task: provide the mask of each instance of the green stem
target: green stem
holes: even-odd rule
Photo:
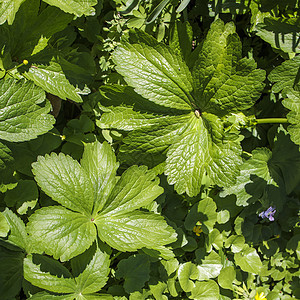
[[[258,119],[254,120],[256,121],[256,124],[261,124],[276,123],[288,123],[288,120],[285,118],[267,118],[263,119]]]

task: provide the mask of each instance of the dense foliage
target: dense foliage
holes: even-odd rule
[[[12,0],[2,0],[0,4],[0,272],[0,300],[21,299],[46,300],[50,299],[155,300],[180,299],[227,300],[231,299],[284,300],[300,298],[300,224],[299,220],[300,184],[300,2],[295,0]]]

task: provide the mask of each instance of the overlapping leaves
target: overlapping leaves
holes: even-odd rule
[[[45,193],[63,206],[56,206],[44,207],[38,210],[30,217],[28,226],[30,235],[40,248],[46,253],[62,260],[67,260],[85,251],[91,245],[98,235],[102,241],[121,251],[134,251],[143,247],[154,249],[175,241],[177,236],[174,231],[164,220],[160,215],[150,212],[141,211],[140,208],[150,203],[164,191],[158,185],[159,181],[153,172],[144,167],[133,166],[125,171],[120,177],[115,176],[118,165],[114,153],[108,144],[96,142],[91,144],[86,143],[81,165],[72,158],[63,154],[58,155],[54,153],[39,158],[37,162],[33,164],[33,171],[36,181]]]
[[[57,297],[62,297],[65,299],[87,299],[90,297],[97,299],[110,300],[114,298],[110,295],[106,295],[96,294],[106,283],[108,279],[108,275],[110,271],[109,266],[110,262],[108,254],[100,250],[99,248],[91,247],[84,255],[84,259],[80,256],[71,261],[73,272],[79,267],[77,266],[84,267],[83,271],[77,276],[72,275],[69,270],[58,262],[52,259],[38,255],[29,255],[24,260],[24,277],[32,284],[41,288],[50,291],[48,292],[40,292],[35,294],[31,299],[61,299]],[[49,292],[61,294],[64,296],[59,296]]]
[[[213,184],[227,186],[234,183],[241,160],[240,156],[241,150],[237,134],[232,132],[225,133],[222,117],[231,113],[250,108],[258,97],[263,87],[265,72],[257,69],[254,60],[242,58],[241,53],[241,42],[236,34],[233,23],[224,24],[220,19],[212,24],[207,36],[199,52],[199,57],[191,73],[182,58],[165,45],[158,42],[149,36],[141,32],[132,33],[127,41],[116,49],[113,55],[117,70],[137,94],[130,101],[130,96],[133,92],[129,88],[121,89],[117,86],[103,88],[102,94],[110,101],[107,108],[101,108],[105,111],[98,125],[102,128],[112,128],[129,131],[120,150],[120,158],[127,162],[148,163],[151,167],[166,160],[164,171],[170,184],[174,184],[177,192],[193,196],[199,193],[203,179],[208,176]],[[123,96],[126,100],[120,101]]]
[[[274,204],[279,210],[283,207],[286,200],[286,195],[290,194],[299,184],[299,178],[300,154],[297,146],[291,140],[287,132],[280,126],[276,136],[273,150],[265,148],[257,148],[253,150],[251,158],[245,162],[241,167],[240,175],[238,176],[236,184],[225,189],[220,195],[225,196],[231,194],[235,194],[237,198],[237,205],[246,206],[259,200],[267,207]]]

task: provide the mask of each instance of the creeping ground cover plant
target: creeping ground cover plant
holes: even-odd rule
[[[73,0],[0,0],[0,300],[69,300],[279,300],[300,299],[300,126],[300,14],[300,2],[296,0]]]

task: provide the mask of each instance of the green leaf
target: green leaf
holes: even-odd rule
[[[245,161],[241,168],[240,174],[237,178],[237,182],[220,193],[220,196],[224,197],[231,194],[235,194],[237,198],[236,204],[240,206],[246,206],[260,198],[261,198],[266,188],[271,185],[275,187],[278,186],[271,175],[270,172],[268,163],[272,156],[272,152],[266,148],[259,148],[252,151],[252,156],[249,160]]]
[[[195,283],[191,280],[189,279],[193,279],[194,280],[198,278],[199,272],[196,266],[196,265],[191,262],[186,262],[188,263],[181,264],[178,269],[177,274],[178,272],[178,278],[180,285],[185,292],[189,292],[192,291],[195,286]]]
[[[7,208],[6,208],[4,212],[2,213],[6,219],[7,222],[10,228],[10,233],[8,237],[8,241],[24,250],[28,253],[30,253],[30,245],[28,236],[26,230],[25,225],[21,219],[15,214]]]
[[[291,135],[291,139],[295,144],[300,145],[300,92],[290,89],[289,88],[286,92],[287,98],[285,98],[282,102],[283,105],[287,108],[291,110],[288,114],[287,117],[288,120],[291,125],[288,126],[288,131]]]
[[[235,262],[243,271],[255,274],[259,274],[260,271],[262,267],[262,263],[259,256],[254,248],[252,248],[247,245],[242,251],[234,254],[234,258]]]
[[[30,216],[28,225],[28,232],[38,248],[39,249],[47,254],[52,255],[56,259],[60,258],[62,262],[68,260],[71,258],[82,253],[91,246],[96,237],[96,228],[90,218],[79,213],[73,212],[63,207],[57,206],[51,206],[49,207],[44,207],[36,211],[34,214]]]
[[[14,176],[15,167],[15,163],[14,156],[10,148],[5,145],[4,143],[0,142],[0,190],[3,194],[4,193],[9,189],[13,188],[17,185],[16,180]]]
[[[189,58],[191,54],[192,50],[192,46],[193,32],[192,27],[188,21],[184,22],[184,23],[177,21],[174,25],[173,29],[171,32],[171,38],[169,43],[171,48],[176,54],[181,55],[182,55],[189,67]],[[188,48],[187,45],[191,45]],[[181,2],[184,3],[185,1]]]
[[[193,227],[196,226],[196,223],[199,222],[201,223],[201,229],[203,229],[205,233],[208,233],[212,231],[215,224],[217,220],[217,213],[216,211],[217,207],[215,202],[210,198],[208,197],[204,199],[195,204],[191,209],[185,220],[184,225],[187,230],[193,230]]]
[[[201,281],[217,277],[220,273],[221,270],[223,266],[221,262],[221,257],[215,252],[213,251],[206,256],[200,261],[197,260],[198,265],[197,266],[198,271],[199,271],[198,275],[197,280]],[[197,251],[196,254],[197,256]]]
[[[2,0],[0,4],[0,24],[2,24],[6,22],[7,21],[10,26],[13,22],[16,14],[20,6],[25,0]]]
[[[300,56],[296,56],[292,59],[284,61],[281,65],[280,65],[273,69],[270,73],[268,77],[269,80],[275,84],[272,87],[272,91],[276,93],[277,93],[281,91],[286,88],[292,88],[296,90],[300,89],[299,75],[300,69]]]
[[[22,286],[23,276],[23,265],[24,253],[21,251],[12,251],[0,246],[0,294],[3,299],[14,299],[18,295],[20,291]]]
[[[158,185],[159,181],[156,175],[152,170],[148,171],[146,166],[132,166],[123,173],[121,177],[116,184],[108,198],[99,216],[106,218],[110,216],[115,216],[121,214],[126,214],[126,213],[147,205],[149,204],[160,195],[163,193],[163,188]]]
[[[230,219],[230,214],[228,210],[222,210],[218,212],[217,215],[217,221],[219,224],[223,224],[227,223]]]
[[[242,58],[242,45],[237,34],[235,32],[235,27],[232,22],[224,25],[222,19],[217,19],[212,25],[203,44],[197,60],[193,69],[194,89],[194,95],[196,105],[202,111],[213,113],[219,115],[223,115],[229,112],[238,112],[249,108],[254,105],[264,86],[263,82],[265,78],[265,71],[256,69],[256,62],[252,59]]]
[[[285,190],[287,194],[289,194],[300,185],[300,156],[299,147],[292,142],[292,135],[289,135],[281,125],[277,130],[276,136],[274,140],[274,147],[272,150],[272,158],[269,163],[269,167],[274,178],[282,177],[285,186]],[[300,99],[300,92],[299,94],[299,101]],[[290,132],[288,126],[288,130],[290,134]]]
[[[70,157],[60,154],[53,153],[44,157],[39,157],[37,162],[33,164],[33,172],[38,183],[45,192],[55,200],[73,211],[67,209],[63,207],[45,207],[37,211],[30,217],[29,228],[32,237],[45,253],[52,255],[56,258],[60,257],[64,261],[81,253],[89,247],[95,238],[95,231],[94,220],[97,227],[99,237],[109,245],[121,251],[134,251],[141,248],[157,249],[176,240],[176,233],[164,220],[160,215],[148,212],[140,212],[136,210],[149,204],[163,192],[162,188],[158,186],[159,182],[153,171],[148,171],[145,166],[133,166],[125,171],[120,178],[115,176],[117,165],[113,152],[107,144],[102,145],[98,142],[89,145],[85,143],[85,153],[82,160],[82,166]],[[92,212],[93,204],[96,211]],[[150,228],[156,227],[155,232]],[[95,213],[100,210],[98,215]]]
[[[244,163],[241,167],[240,175],[238,176],[236,184],[224,190],[224,191],[219,194],[223,197],[230,194],[235,194],[237,198],[237,205],[242,206],[246,206],[260,199],[264,199],[269,201],[269,204],[274,204],[278,208],[283,207],[286,194],[290,194],[299,183],[299,178],[300,154],[297,146],[293,143],[291,141],[285,130],[280,126],[275,137],[274,147],[272,152],[266,148],[257,148],[252,151],[252,157],[246,161]]]
[[[294,52],[299,54],[300,50],[299,35],[300,30],[299,21],[299,17],[282,18],[278,17],[266,17],[263,23],[257,24],[255,28],[257,32],[256,34],[261,37],[264,41],[268,42],[272,47],[276,49],[280,49],[285,52],[290,53]]]
[[[180,5],[179,6],[176,10],[177,13],[179,13],[183,11],[188,5],[190,1],[191,0],[182,0]]]
[[[223,131],[223,125],[217,117],[211,114],[203,113],[203,117],[197,118],[195,115],[191,117],[189,124],[183,132],[174,142],[167,152],[167,158],[166,162],[165,173],[168,177],[169,184],[175,184],[176,191],[180,194],[185,192],[190,196],[195,196],[200,192],[202,181],[206,174],[211,178],[213,183],[223,186],[232,185],[235,181],[236,176],[239,170],[239,165],[241,161],[240,155],[241,151],[239,143],[234,136],[226,137]]]
[[[233,283],[236,278],[236,272],[233,266],[229,266],[224,268],[220,271],[220,273],[218,277],[218,282],[220,286],[224,289],[227,289],[234,290]]]
[[[74,294],[68,295],[56,295],[50,294],[46,292],[40,292],[31,296],[29,299],[34,300],[74,300]]]
[[[234,253],[236,253],[241,252],[245,245],[245,240],[244,236],[238,235],[231,235],[225,242],[225,246],[226,248],[231,247],[231,251]]]
[[[85,95],[89,93],[88,89],[81,90],[77,87],[72,85],[64,73],[60,64],[52,60],[49,65],[34,65],[30,67],[29,71],[23,74],[26,78],[33,81],[36,85],[41,87],[47,92],[57,96],[64,100],[69,99],[79,103],[83,101],[80,95]]]
[[[113,53],[113,59],[117,66],[117,70],[142,98],[132,100],[124,94],[127,99],[122,102],[119,95],[117,100],[112,100],[112,106],[107,108],[107,103],[100,107],[104,112],[103,123],[99,122],[101,128],[111,128],[109,124],[121,130],[132,130],[125,139],[120,149],[119,159],[127,164],[142,163],[152,167],[162,164],[167,153],[165,169],[169,184],[175,184],[175,190],[179,193],[187,193],[190,197],[198,194],[204,181],[211,180],[211,184],[225,186],[234,184],[241,162],[241,149],[238,135],[229,129],[225,132],[223,123],[220,118],[226,114],[250,108],[256,101],[264,85],[265,72],[256,68],[256,62],[252,59],[242,59],[241,42],[236,34],[233,23],[225,24],[219,19],[213,23],[206,39],[203,43],[198,59],[193,71],[193,79],[177,52],[176,59],[172,50],[140,31],[130,32],[128,41],[132,44],[125,42]],[[170,110],[158,113],[156,107],[152,109],[147,101],[153,101],[154,103]],[[139,109],[142,103],[148,104],[146,109]],[[139,102],[135,107],[134,100]],[[132,125],[129,118],[133,119]]]
[[[58,7],[62,10],[68,13],[74,14],[78,17],[81,17],[82,15],[91,16],[95,15],[95,9],[92,7],[97,4],[97,0],[45,0],[43,1],[49,4],[49,5],[53,5]]]
[[[92,259],[83,272],[79,276],[75,278],[77,289],[83,294],[93,293],[99,291],[106,283],[108,279],[108,275],[110,271],[109,266],[110,262],[109,255],[97,248]]]
[[[35,179],[44,192],[54,200],[70,209],[86,215],[86,216],[90,216],[92,212],[94,199],[93,187],[89,177],[79,163],[72,158],[61,153],[58,156],[55,152],[50,155],[46,155],[45,157],[38,157],[38,161],[32,164]]]
[[[85,144],[83,156],[81,160],[81,165],[82,167],[90,177],[91,184],[93,185],[94,195],[94,205],[93,212],[96,213],[101,210],[102,210],[104,205],[116,182],[116,172],[118,168],[119,164],[117,163],[115,155],[112,149],[106,142],[102,144],[98,142],[93,143]]]
[[[219,300],[220,293],[219,292],[219,288],[218,284],[215,281],[211,280],[207,280],[209,281],[197,282],[195,283],[195,287],[192,289],[190,299],[201,300]]]
[[[74,293],[76,290],[76,283],[74,279],[70,278],[58,277],[47,272],[43,272],[40,267],[33,262],[33,257],[30,255],[24,259],[24,278],[34,285],[52,292],[61,293]]]
[[[18,214],[26,214],[26,213],[28,209],[29,208],[33,209],[35,206],[37,202],[38,198],[38,191],[36,183],[32,180],[20,180],[15,188],[6,192],[4,199],[8,207],[12,207],[16,206]]]
[[[10,29],[11,34],[14,38],[18,38],[18,42],[12,39],[11,43],[13,54],[21,58],[26,58],[28,59],[33,55],[45,49],[46,48],[51,37],[56,33],[65,29],[72,20],[72,15],[66,14],[60,9],[53,7],[47,7],[40,12],[39,9],[40,2],[35,0],[27,0],[21,7],[16,17],[15,21]]]
[[[0,211],[0,237],[6,237],[10,229],[8,222],[6,220],[5,216]]]
[[[153,10],[150,14],[148,18],[147,19],[146,24],[149,24],[153,22],[159,15],[165,7],[170,1],[171,0],[162,0]]]
[[[55,121],[54,117],[48,114],[50,111],[50,104],[48,101],[44,103],[45,97],[45,92],[40,88],[29,82],[23,80],[19,81],[12,79],[0,80],[0,113],[1,117],[0,124],[0,138],[8,141],[17,142],[24,141],[36,138],[37,136],[45,133],[51,129]]]
[[[97,226],[99,238],[112,247],[120,251],[135,251],[144,247],[146,248],[155,249],[155,247],[168,244],[174,242],[176,239],[176,234],[173,228],[170,227],[160,215],[148,212],[135,211],[122,214],[112,215],[105,217],[99,216],[94,219]]]
[[[189,115],[181,115],[179,116],[169,116],[165,118],[157,119],[155,124],[151,126],[141,128],[141,129],[130,132],[128,136],[124,139],[124,143],[121,147],[119,157],[121,161],[134,164],[145,164],[151,168],[164,161],[165,157],[162,153],[172,144],[176,137],[182,133],[185,128],[185,122],[189,120]]]
[[[220,250],[223,246],[223,243],[225,239],[222,233],[221,234],[217,228],[215,228],[209,233],[208,238],[207,240],[206,238],[206,247],[208,252],[210,252],[212,249],[213,246],[216,250]]]
[[[162,118],[161,113],[168,113],[172,112],[172,109],[163,107],[152,102],[135,93],[132,87],[115,85],[105,85],[100,88],[100,93],[91,94],[91,96],[94,101],[98,101],[98,105],[103,112],[100,121],[96,121],[98,126],[107,129],[113,128],[128,131],[145,127],[146,126],[154,125]],[[175,114],[176,110],[174,110]]]
[[[160,300],[168,300],[168,296],[167,295],[163,295],[163,293],[168,291],[167,288],[167,284],[164,282],[159,281],[158,283],[154,284],[149,284],[150,290],[155,298],[155,299]]]
[[[145,255],[141,254],[136,254],[138,255],[133,255],[126,259],[122,259],[118,264],[116,272],[116,278],[119,279],[124,278],[125,280],[124,284],[124,288],[127,293],[131,293],[138,290],[142,289],[144,286],[146,281],[148,281],[150,277],[150,264],[149,257]]]
[[[192,80],[191,75],[186,65],[179,56],[175,55],[168,47],[163,44],[159,44],[154,48],[144,44],[132,44],[124,43],[116,49],[113,54],[113,59],[116,64],[116,69],[124,78],[129,85],[135,88],[136,92],[145,98],[153,102],[162,106],[173,108],[180,110],[189,110],[192,98],[190,93],[192,90]]]

